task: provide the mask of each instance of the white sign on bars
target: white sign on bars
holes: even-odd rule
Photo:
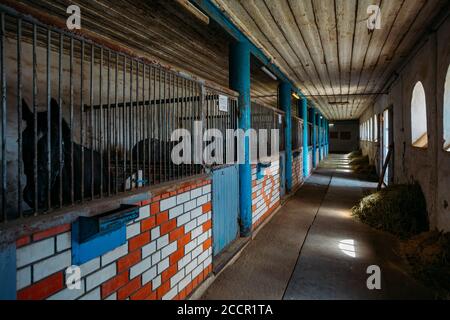
[[[228,97],[224,95],[219,95],[219,111],[228,112]]]

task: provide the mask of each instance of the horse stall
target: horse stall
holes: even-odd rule
[[[292,167],[293,165],[292,172],[292,186],[293,190],[298,189],[302,185],[303,181],[303,134],[302,136],[303,128],[303,120],[296,116],[292,116],[292,144],[293,162]]]
[[[128,52],[46,24],[28,15],[23,15],[2,5],[0,9],[1,77],[1,205],[0,226],[5,229],[2,241],[12,243],[15,249],[13,280],[18,299],[110,299],[143,298],[161,299],[186,298],[212,271],[212,171],[219,167],[219,163],[194,162],[193,149],[188,162],[176,164],[171,160],[172,152],[181,139],[171,139],[175,129],[188,130],[193,141],[196,124],[200,123],[204,130],[215,127],[225,136],[226,129],[237,129],[237,93],[200,81],[133,55]],[[71,265],[81,269],[81,289],[68,291],[64,280]],[[202,150],[208,144],[199,138]],[[228,159],[226,153],[214,156]],[[225,146],[233,143],[225,139]],[[137,289],[129,292],[130,285]]]
[[[281,198],[285,193],[285,188],[283,180],[285,161],[285,113],[278,109],[254,102],[252,102],[251,127],[258,133],[262,130],[267,130],[268,134],[267,141],[267,145],[260,145],[258,142],[258,148],[254,152],[257,156],[257,163],[252,165],[252,220],[253,228],[259,227],[281,204]],[[273,129],[278,130],[277,132],[270,131]]]

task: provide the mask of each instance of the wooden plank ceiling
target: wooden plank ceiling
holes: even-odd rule
[[[229,17],[258,46],[301,88],[305,95],[309,96],[324,115],[331,120],[357,119],[382,91],[387,81],[411,51],[440,11],[448,8],[448,0],[217,0],[213,0]],[[367,27],[367,6],[376,4],[381,8],[381,29],[370,32]]]
[[[94,36],[97,41],[103,42],[125,50],[135,56],[143,57],[161,64],[228,89],[229,76],[228,71],[228,58],[229,44],[232,39],[222,28],[211,20],[208,25],[198,19],[182,7],[176,1],[158,0],[149,0],[136,2],[132,0],[69,0],[5,0],[6,4],[33,15],[38,14],[42,21],[52,23],[55,18],[59,25],[65,27],[66,8],[73,3],[81,8],[81,28],[80,33],[88,37]],[[257,61],[252,61],[252,97],[264,97],[257,100],[262,103],[277,107],[277,84],[261,71]]]

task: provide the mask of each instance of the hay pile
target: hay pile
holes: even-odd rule
[[[367,156],[362,156],[361,152],[356,152],[351,154],[350,154],[349,158],[351,159],[350,164],[351,165],[354,172],[362,176],[363,179],[370,181],[376,182],[378,181],[378,177],[375,166],[370,164],[369,157]]]
[[[391,186],[378,192],[373,193],[365,197],[352,209],[353,215],[357,217],[363,222],[375,228],[389,232],[403,238],[408,238],[429,230],[429,225],[425,198],[419,185],[417,184],[410,184],[408,185],[399,185]]]
[[[433,231],[421,234],[401,243],[401,253],[408,261],[412,268],[413,275],[436,292],[438,298],[445,299],[450,299],[450,233],[442,233],[437,231]]]

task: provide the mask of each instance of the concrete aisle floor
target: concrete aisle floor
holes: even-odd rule
[[[346,157],[341,155],[331,155],[307,181],[304,185],[281,209],[246,248],[236,262],[222,272],[204,294],[202,299],[378,299],[423,299],[432,298],[432,294],[406,273],[407,267],[405,263],[396,253],[398,249],[398,241],[390,235],[374,230],[352,218],[350,209],[362,196],[365,189],[374,188],[375,184],[359,180],[351,171]],[[366,281],[369,276],[366,272],[369,265],[378,265],[381,269],[381,290],[367,290]]]

